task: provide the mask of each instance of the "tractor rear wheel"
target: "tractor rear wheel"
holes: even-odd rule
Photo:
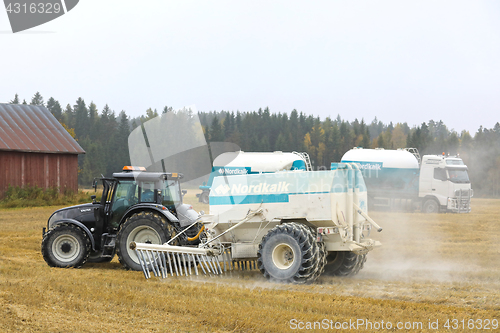
[[[265,277],[272,280],[280,282],[301,283],[312,282],[313,275],[317,270],[318,249],[313,236],[310,230],[297,223],[292,222],[279,225],[270,230],[263,238],[258,251],[258,267]]]
[[[56,225],[45,234],[42,241],[41,250],[43,257],[49,266],[54,267],[69,268],[71,267],[78,268],[84,265],[88,258],[91,245],[88,235],[80,228],[71,224],[64,223]]]
[[[347,251],[335,251],[328,254],[327,259],[327,263],[325,267],[325,274],[332,276],[351,276],[357,274],[364,265],[364,263],[366,260],[366,255],[358,255],[353,252]]]
[[[149,212],[141,212],[132,215],[122,226],[116,238],[116,253],[120,262],[126,269],[137,270],[142,270],[142,269],[137,256],[134,250],[131,250],[129,246],[131,242],[153,244],[163,244],[169,240],[170,238],[169,234],[164,225],[160,216]]]

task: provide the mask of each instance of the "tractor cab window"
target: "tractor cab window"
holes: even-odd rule
[[[149,203],[155,202],[154,195],[155,183],[153,182],[147,182],[145,181],[141,183],[141,202],[151,202]]]
[[[164,180],[162,188],[162,205],[171,209],[176,207],[182,203],[182,199],[180,195],[180,190],[179,183],[174,180]]]
[[[120,181],[117,185],[115,191],[114,201],[111,210],[111,224],[113,227],[117,227],[120,221],[119,220],[125,211],[131,206],[138,202],[138,195],[137,185],[135,181]]]

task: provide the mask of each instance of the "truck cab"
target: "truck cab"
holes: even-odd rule
[[[423,201],[423,211],[432,210],[436,208],[457,213],[466,213],[470,212],[470,201],[473,194],[470,181],[468,175],[467,168],[462,159],[456,156],[452,157],[433,155],[424,155],[422,158],[419,185],[419,196]],[[434,207],[436,203],[439,207]],[[434,203],[430,201],[434,199]]]

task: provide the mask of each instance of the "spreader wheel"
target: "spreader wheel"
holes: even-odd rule
[[[353,252],[347,251],[336,251],[334,252],[330,252],[327,257],[327,263],[325,267],[325,274],[332,276],[351,276],[357,274],[363,267],[366,260],[366,255],[358,255]]]
[[[312,282],[311,278],[317,270],[317,247],[312,234],[309,229],[304,228],[299,224],[293,222],[279,225],[270,230],[264,237],[259,247],[258,256],[258,267],[265,277],[279,282],[300,283]]]

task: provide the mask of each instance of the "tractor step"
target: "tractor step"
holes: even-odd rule
[[[112,235],[105,233],[107,234],[103,234],[102,239],[102,246],[101,244],[102,250],[102,257],[113,257],[115,253],[115,245],[116,235]]]

